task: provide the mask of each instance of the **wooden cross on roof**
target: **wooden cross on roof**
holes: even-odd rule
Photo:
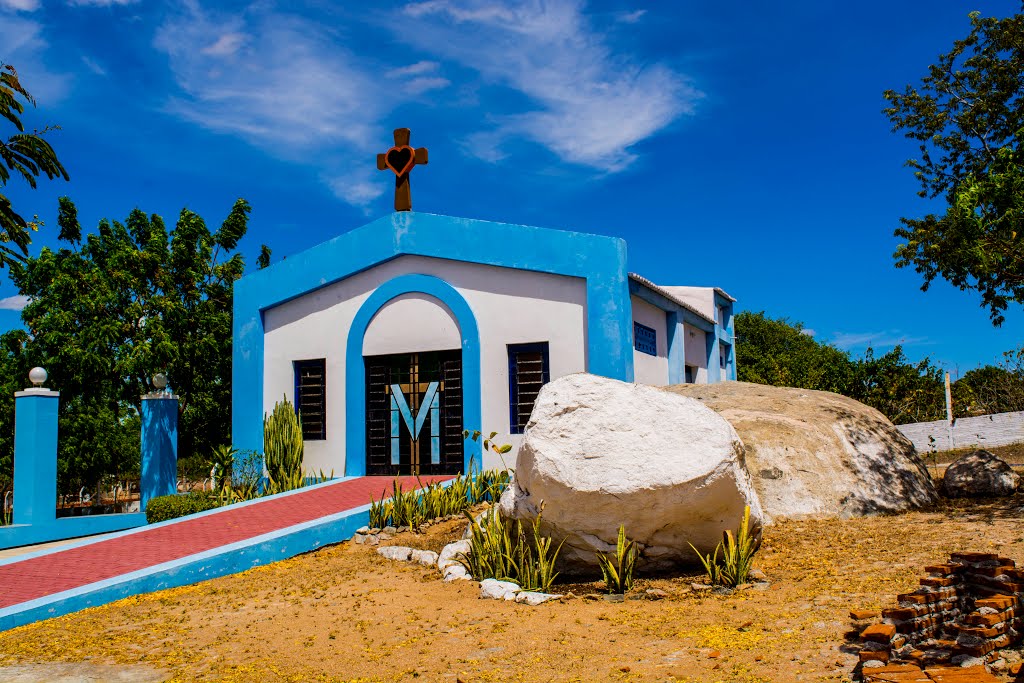
[[[384,170],[389,169],[395,173],[396,177],[394,207],[396,211],[411,211],[412,206],[409,179],[409,173],[415,165],[428,163],[428,148],[412,148],[409,144],[411,132],[408,128],[394,129],[394,145],[384,153],[377,155],[377,170]]]

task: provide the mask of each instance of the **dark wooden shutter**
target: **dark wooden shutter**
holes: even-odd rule
[[[636,322],[634,322],[634,348],[643,353],[654,356],[657,356],[656,330]]]
[[[326,440],[326,382],[325,359],[295,361],[295,386],[296,407],[300,415],[304,440]]]
[[[547,341],[543,343],[508,345],[510,404],[510,433],[515,434],[522,434],[528,421],[541,387],[549,381],[549,351]]]

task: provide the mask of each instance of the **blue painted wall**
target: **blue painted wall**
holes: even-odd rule
[[[177,396],[164,394],[144,396],[141,403],[141,454],[140,509],[144,511],[149,500],[155,497],[174,494],[177,490],[178,407],[179,403]]]
[[[14,493],[13,523],[17,525],[52,525],[56,519],[57,491],[57,451],[59,392],[43,389],[34,388],[15,393]]]

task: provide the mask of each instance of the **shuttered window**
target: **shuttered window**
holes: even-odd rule
[[[326,440],[326,382],[325,359],[294,361],[296,407],[301,419],[304,440]]]
[[[541,387],[549,381],[549,363],[548,342],[541,343],[508,345],[510,405],[510,434],[522,434],[528,421]]]
[[[650,355],[657,356],[656,330],[634,321],[634,348],[641,352]]]

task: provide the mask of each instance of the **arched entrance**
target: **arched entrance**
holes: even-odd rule
[[[449,284],[431,275],[402,275],[379,286],[357,312],[349,331],[346,355],[346,475],[415,473],[434,474],[465,472],[475,452],[473,442],[462,441],[462,429],[480,429],[480,363],[479,336],[475,316],[464,298]]]

